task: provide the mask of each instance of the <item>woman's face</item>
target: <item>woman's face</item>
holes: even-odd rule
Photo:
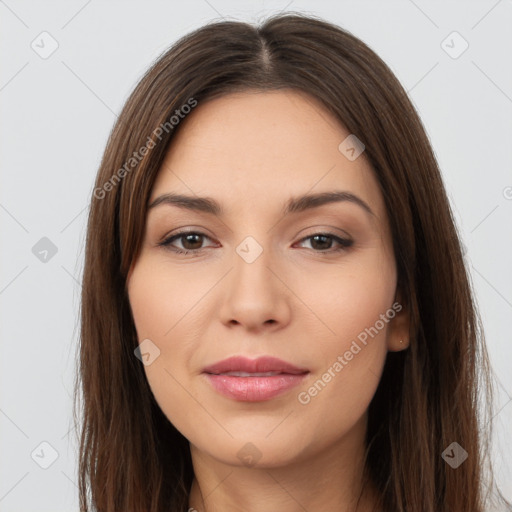
[[[149,384],[163,413],[196,449],[220,462],[239,465],[280,466],[309,458],[325,450],[346,452],[362,445],[366,424],[366,411],[377,387],[388,350],[402,350],[408,343],[407,317],[396,297],[397,276],[391,237],[383,199],[373,171],[350,135],[314,98],[296,91],[281,91],[236,93],[200,104],[181,124],[153,187],[148,214],[143,248],[127,279],[129,298]],[[338,200],[298,200],[298,197],[338,192]],[[190,197],[185,201],[158,200],[168,194]],[[222,364],[216,364],[236,356],[243,358]],[[192,235],[175,236],[182,231],[191,231]],[[265,356],[282,360],[256,360]]]

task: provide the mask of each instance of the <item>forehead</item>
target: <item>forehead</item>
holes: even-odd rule
[[[219,201],[227,213],[240,214],[243,210],[278,214],[290,197],[335,190],[342,190],[357,195],[370,205],[378,219],[385,221],[385,209],[382,196],[374,173],[363,154],[351,162],[338,148],[350,134],[342,124],[328,112],[318,100],[304,93],[290,90],[266,92],[255,91],[231,94],[199,104],[180,124],[153,187],[150,202],[159,196],[170,192],[212,197]]]

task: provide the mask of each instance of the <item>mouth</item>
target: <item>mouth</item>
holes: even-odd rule
[[[229,371],[231,372],[213,373],[213,375],[227,375],[239,377],[269,377],[277,375],[282,375],[287,373],[277,372],[257,372],[253,373],[238,371]]]
[[[239,401],[250,402],[265,401],[281,395],[289,391],[300,383],[309,372],[307,368],[302,368],[273,357],[261,357],[253,360],[243,357],[232,357],[205,368],[203,372],[209,382],[216,391],[229,398]]]

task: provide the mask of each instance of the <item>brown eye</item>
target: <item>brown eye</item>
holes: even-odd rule
[[[302,239],[300,243],[305,241],[310,240],[310,244],[312,249],[316,252],[336,252],[344,250],[349,247],[353,244],[353,240],[344,239],[330,233],[318,233]],[[338,247],[332,248],[333,244],[334,243],[338,244]]]
[[[205,247],[202,247],[204,240],[210,238],[203,233],[192,231],[186,231],[173,235],[162,242],[158,245],[166,247],[175,252],[180,254],[182,253],[186,254],[190,252],[199,252]],[[181,247],[173,245],[176,240],[180,241]]]
[[[182,244],[186,250],[193,250],[198,249],[201,247],[203,240],[202,235],[195,233],[189,233],[191,234],[181,235]]]

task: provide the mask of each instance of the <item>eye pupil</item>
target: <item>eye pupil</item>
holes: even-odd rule
[[[320,249],[329,249],[332,242],[332,240],[330,236],[322,235],[316,235],[312,237],[311,238],[311,244],[313,248]],[[316,243],[319,239],[320,241],[320,248]]]
[[[200,248],[202,244],[202,235],[198,234],[190,233],[192,234],[187,234],[182,237],[182,243],[185,249],[190,250],[194,250]],[[187,247],[188,243],[192,243],[192,247]],[[195,240],[195,244],[198,246],[194,246],[194,238]]]

